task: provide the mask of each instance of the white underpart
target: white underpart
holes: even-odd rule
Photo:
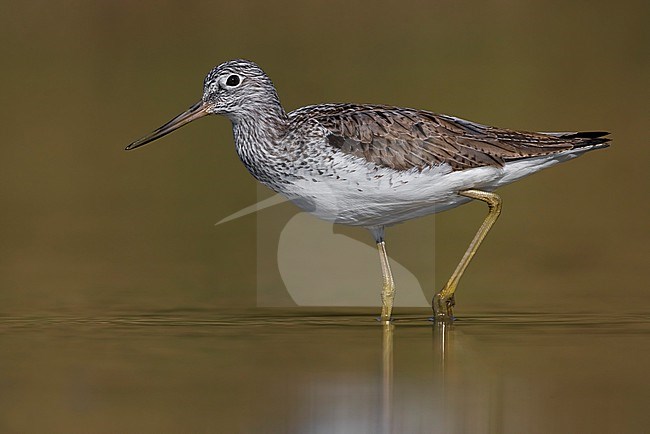
[[[359,158],[346,154],[336,153],[333,165],[339,178],[322,176],[313,178],[305,174],[306,179],[294,182],[284,193],[290,198],[302,198],[296,204],[321,219],[338,223],[368,227],[388,226],[396,223],[449,209],[471,201],[457,193],[469,189],[477,189],[491,191],[558,163],[574,158],[594,147],[583,147],[550,155],[523,159],[507,163],[504,167],[483,167],[454,171],[447,164],[421,170],[397,171],[360,162]]]

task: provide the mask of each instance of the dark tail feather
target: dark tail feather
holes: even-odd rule
[[[600,138],[606,136],[610,134],[609,132],[601,131],[584,131],[586,132],[582,132],[570,133],[568,134],[564,137],[571,138]]]
[[[573,135],[573,140],[579,142],[575,144],[576,147],[593,146],[600,148],[608,147],[611,140],[608,136],[610,132],[597,131],[592,132],[578,132]]]
[[[612,138],[606,137],[611,133],[603,131],[586,131],[582,132],[574,132],[552,133],[546,133],[565,140],[577,148],[589,146],[596,146],[599,148],[603,148],[608,146]]]

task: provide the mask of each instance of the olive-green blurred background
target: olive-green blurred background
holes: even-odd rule
[[[648,172],[650,153],[647,136],[650,94],[650,8],[647,1],[501,1],[303,2],[248,2],[4,1],[0,2],[1,169],[0,313],[10,314],[145,309],[252,307],[256,304],[256,219],[271,219],[281,214],[269,210],[215,228],[214,222],[257,201],[257,185],[235,155],[230,124],[223,118],[205,119],[139,151],[124,153],[124,146],[188,107],[200,97],[203,77],[213,65],[240,56],[258,62],[274,80],[286,110],[317,102],[347,101],[381,103],[422,108],[509,128],[545,131],[611,130],[614,146],[549,170],[502,189],[505,211],[464,278],[459,296],[465,309],[480,310],[636,311],[647,309],[650,298]],[[424,288],[441,287],[485,214],[483,206],[471,205],[402,225],[389,231],[390,254],[420,277]],[[428,278],[432,265],[419,252],[421,240],[432,239],[435,230],[436,275]],[[359,230],[358,239],[371,238]]]

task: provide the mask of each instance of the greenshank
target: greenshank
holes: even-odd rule
[[[473,200],[486,202],[488,214],[446,285],[434,295],[432,302],[435,321],[453,320],[454,296],[458,283],[475,253],[500,214],[502,201],[494,191],[498,188],[546,168],[608,145],[608,132],[529,132],[498,128],[428,111],[380,105],[341,103],[311,105],[286,113],[281,104],[273,83],[260,67],[251,61],[239,59],[223,63],[210,71],[204,81],[202,99],[187,110],[151,133],[127,146],[125,150],[132,150],[162,137],[196,119],[212,114],[225,115],[232,122],[236,152],[247,169],[261,183],[286,197],[301,208],[326,221],[368,228],[378,248],[383,281],[381,321],[387,323],[391,318],[395,288],[384,241],[385,228],[407,220],[450,209]]]

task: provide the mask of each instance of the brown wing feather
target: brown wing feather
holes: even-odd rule
[[[342,151],[356,156],[378,165],[398,170],[420,169],[445,163],[449,164],[454,171],[483,166],[502,166],[508,161],[545,155],[584,146],[606,144],[609,140],[604,132],[566,133],[540,133],[516,131],[491,127],[452,117],[419,110],[380,106],[344,104],[331,104],[309,107],[309,116],[331,132],[327,137],[330,145]],[[298,117],[304,113],[295,113]]]

